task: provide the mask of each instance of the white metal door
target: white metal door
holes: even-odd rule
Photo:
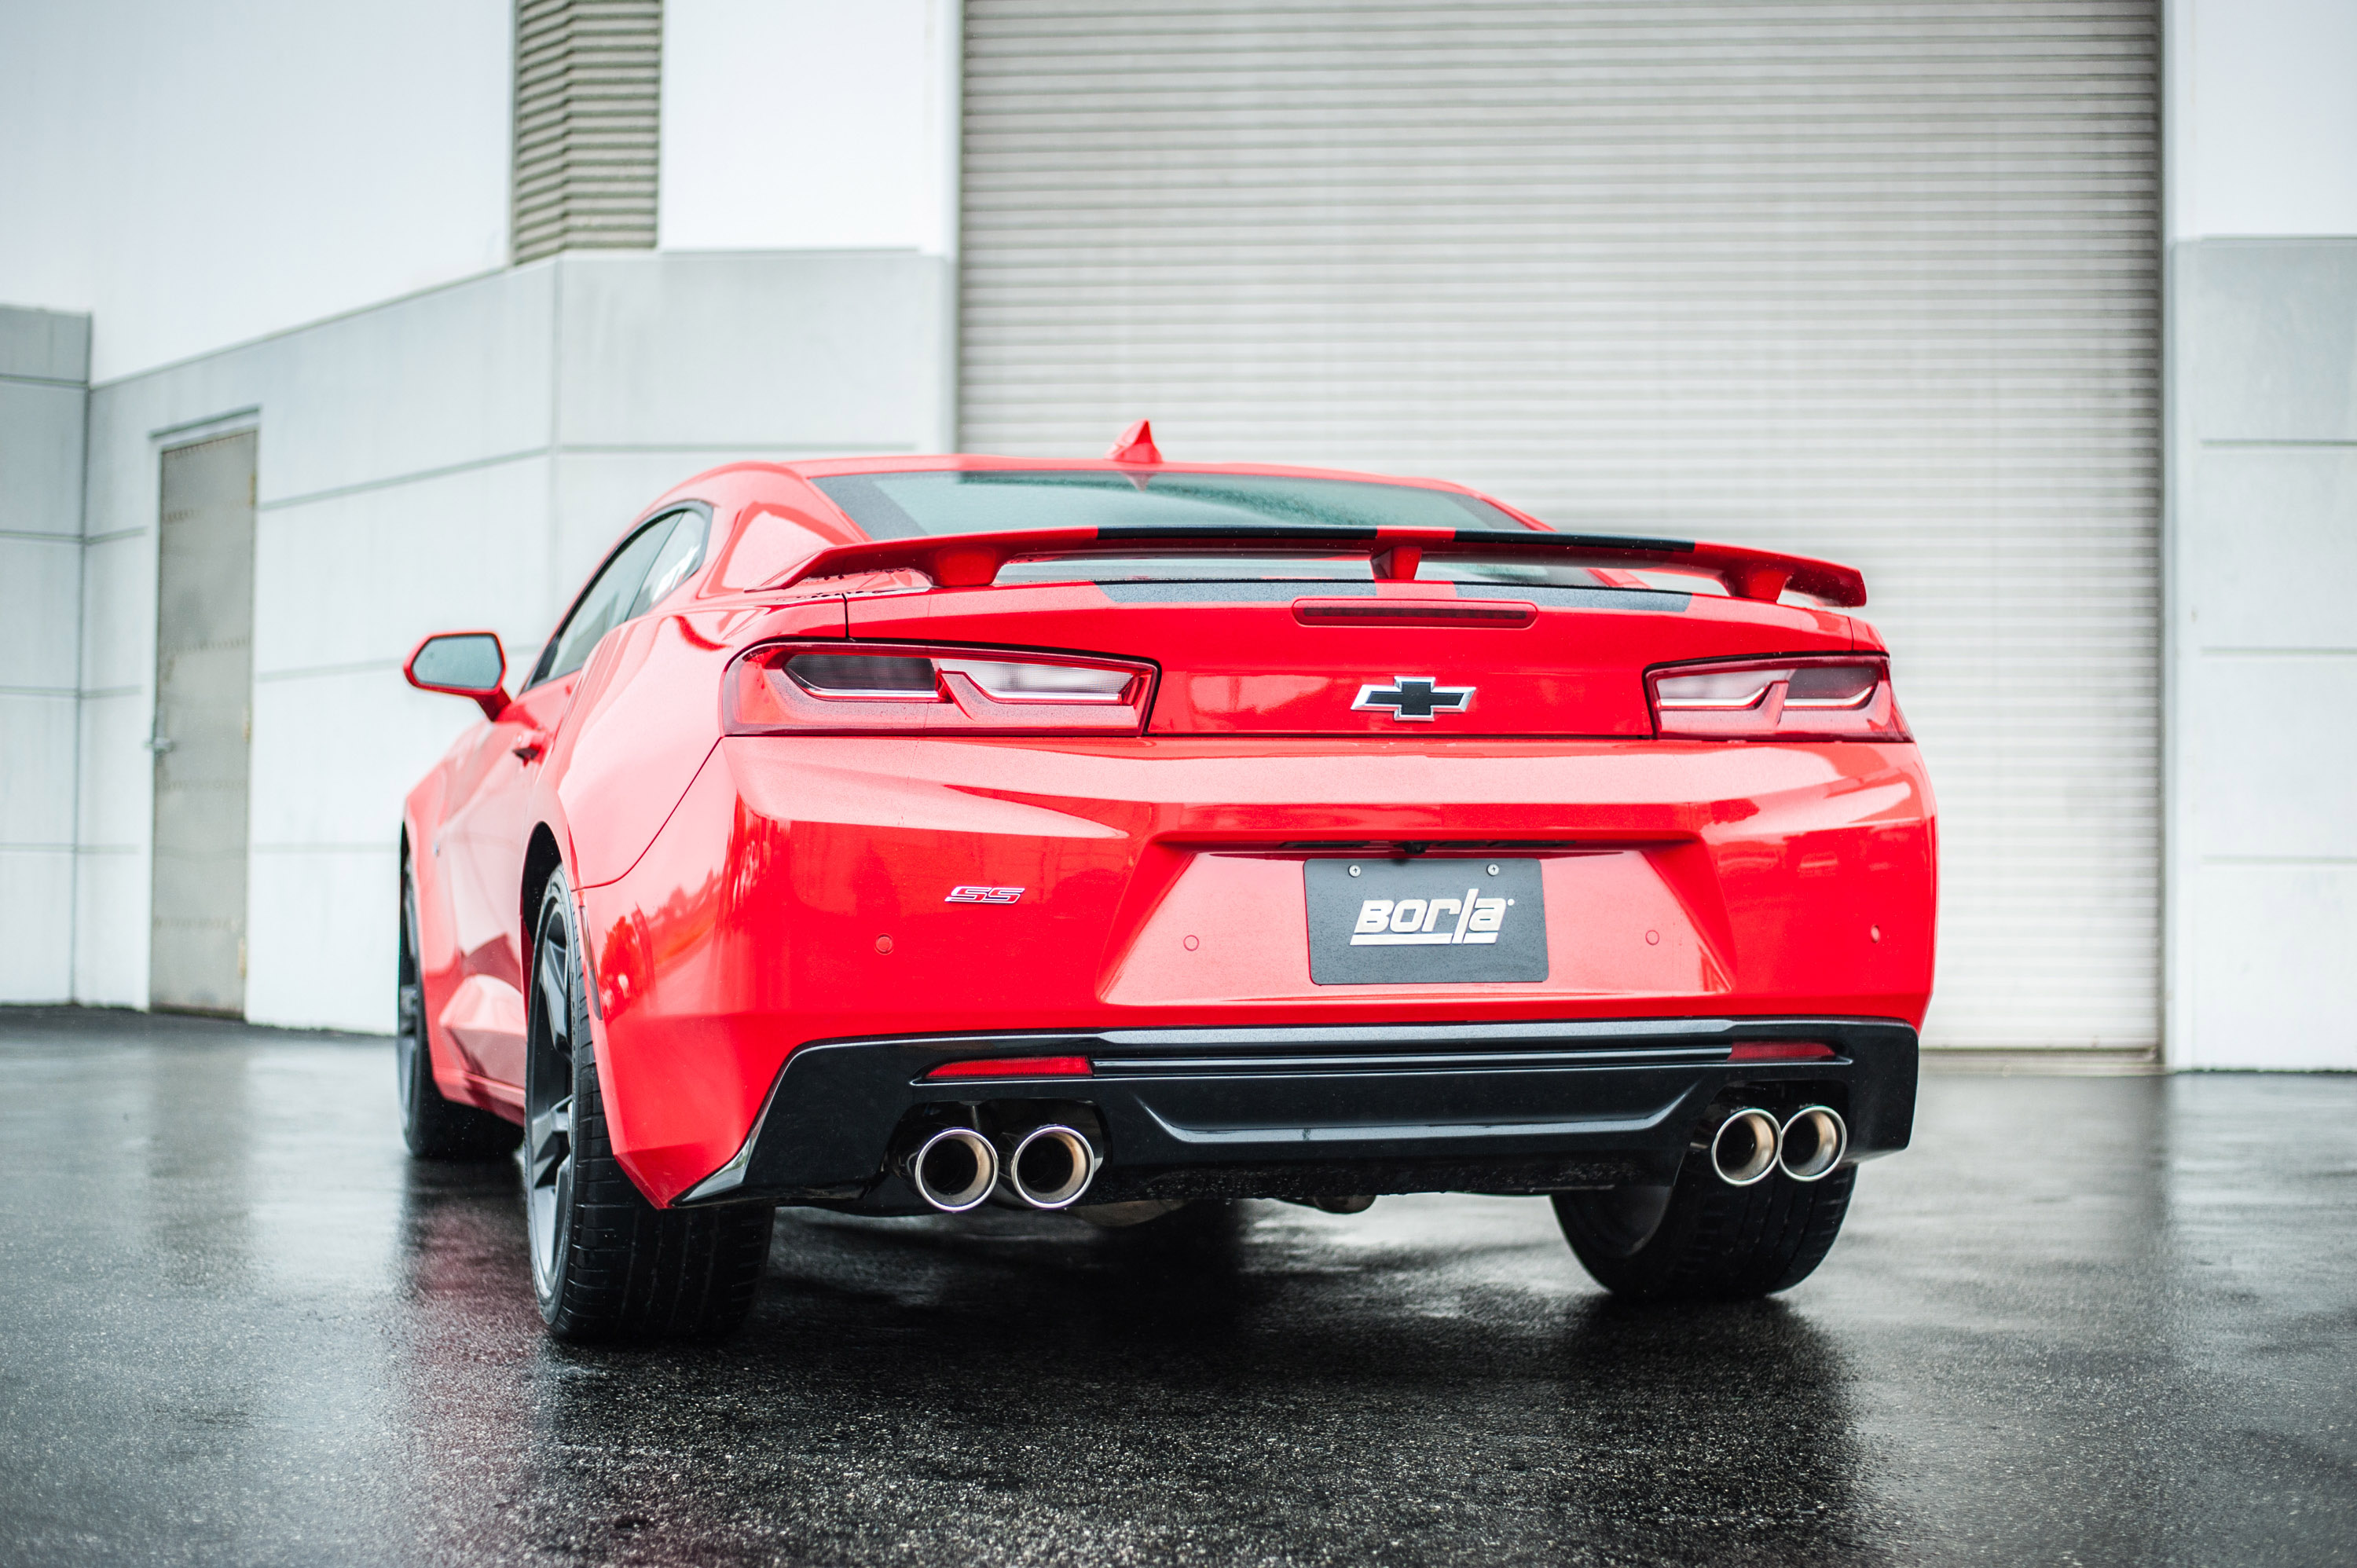
[[[157,1008],[242,1015],[244,992],[256,435],[246,432],[167,451],[162,457],[156,703],[151,1004]]]
[[[2150,0],[1924,0],[1870,7],[1827,0],[1404,4],[1373,0],[972,0],[966,14],[962,445],[988,452],[1094,455],[1125,422],[1147,414],[1170,456],[1325,463],[1465,479],[1569,526],[1777,544],[1860,564],[1942,796],[1944,873],[1940,993],[1927,1037],[1950,1046],[2151,1046],[2158,1035],[2158,21]]]

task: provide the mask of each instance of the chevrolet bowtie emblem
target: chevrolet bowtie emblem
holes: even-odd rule
[[[1476,689],[1470,686],[1458,688],[1439,686],[1432,676],[1396,675],[1391,685],[1368,684],[1361,687],[1351,707],[1356,710],[1390,710],[1394,720],[1430,722],[1437,713],[1460,713],[1469,710]]]

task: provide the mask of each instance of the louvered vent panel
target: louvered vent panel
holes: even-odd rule
[[[518,263],[571,249],[651,249],[656,239],[662,0],[518,0],[516,22],[512,252]]]
[[[1936,1043],[1995,1046],[2149,1045],[2158,1031],[2158,29],[2149,0],[1914,0],[1407,5],[1376,0],[972,0],[966,16],[962,442],[974,450],[1088,456],[1142,414],[1174,457],[1304,461],[1463,478],[1571,527],[1731,539],[1818,553],[1863,566],[1941,794],[1945,875]]]

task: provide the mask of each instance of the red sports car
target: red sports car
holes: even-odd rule
[[[718,1333],[748,1309],[780,1203],[905,1216],[1006,1203],[1180,1232],[1185,1208],[1259,1197],[1355,1212],[1380,1194],[1437,1190],[1548,1196],[1579,1262],[1608,1288],[1636,1296],[1759,1294],[1807,1276],[1836,1236],[1858,1161],[1907,1144],[1933,960],[1934,803],[1850,568],[1748,548],[1568,532],[1452,484],[1294,467],[1166,464],[1141,426],[1102,462],[938,456],[727,466],[679,486],[623,534],[510,696],[498,639],[479,631],[427,638],[405,668],[414,685],[473,697],[485,714],[407,798],[402,842],[399,1079],[408,1145],[423,1156],[521,1151],[535,1285],[550,1329],[566,1339]]]

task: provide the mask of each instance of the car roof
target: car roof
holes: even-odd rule
[[[1237,475],[1334,480],[1417,488],[1477,496],[1502,506],[1492,498],[1464,485],[1436,478],[1298,466],[1250,463],[1120,463],[1110,460],[1012,456],[975,454],[886,455],[787,461],[748,461],[726,465],[699,474],[673,488],[641,516],[683,500],[713,499],[709,492],[721,486],[734,491],[759,491],[761,477],[779,477],[804,482],[835,476],[888,473],[1022,471],[1102,472],[1135,477],[1160,474]],[[1504,507],[1510,512],[1522,517],[1518,509]]]
[[[1191,473],[1316,478],[1407,486],[1475,494],[1469,488],[1446,480],[1309,467],[1248,463],[1125,463],[1106,459],[1043,458],[968,454],[902,455],[807,460],[772,465],[779,469],[808,479],[848,474],[945,471],[1098,471],[1135,476],[1165,473]]]

